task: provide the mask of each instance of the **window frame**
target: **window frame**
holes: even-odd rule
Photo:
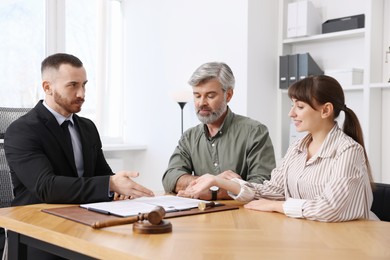
[[[124,143],[124,121],[125,116],[124,109],[123,60],[113,62],[110,58],[113,51],[118,52],[118,48],[122,54],[115,57],[123,57],[123,18],[121,16],[121,26],[119,35],[120,39],[113,39],[113,35],[111,31],[111,23],[115,17],[111,16],[111,3],[116,3],[122,5],[122,0],[94,0],[98,4],[99,26],[100,30],[97,33],[97,48],[96,81],[95,89],[97,93],[95,115],[96,113],[94,122],[99,130],[103,143],[114,144],[120,144]],[[62,52],[66,52],[66,0],[46,0],[46,22],[45,26],[46,30],[45,41],[46,45],[45,52],[46,56],[56,53]],[[115,91],[119,92],[119,98],[114,99],[114,95],[110,94],[109,84],[116,86]],[[113,42],[117,43],[114,47]]]

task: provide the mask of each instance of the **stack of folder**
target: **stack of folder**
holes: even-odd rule
[[[309,53],[302,54],[295,54],[280,56],[279,65],[280,66],[279,73],[279,89],[286,89],[292,84],[299,80],[309,76],[318,75],[323,75],[324,71],[318,66]]]

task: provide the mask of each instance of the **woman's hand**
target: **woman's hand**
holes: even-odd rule
[[[182,197],[197,198],[201,197],[202,194],[207,192],[208,194],[209,192],[209,188],[212,186],[216,185],[216,176],[209,174],[205,174],[191,182],[185,190],[179,191],[177,195]]]
[[[252,202],[247,203],[244,207],[245,208],[253,210],[263,211],[270,212],[276,212],[283,213],[284,215],[283,205],[284,201],[279,201],[271,200],[260,198],[261,199],[250,201]]]

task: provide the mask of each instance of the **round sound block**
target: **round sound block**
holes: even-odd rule
[[[163,220],[162,220],[160,224],[154,225],[156,224],[152,224],[148,221],[139,221],[134,223],[133,226],[133,232],[140,234],[156,234],[167,233],[172,232],[172,225],[169,221]]]

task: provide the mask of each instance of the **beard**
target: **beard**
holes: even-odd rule
[[[76,113],[81,111],[81,107],[84,101],[84,99],[83,98],[79,98],[73,101],[69,101],[56,91],[53,91],[53,97],[56,104],[69,113]]]
[[[209,124],[213,123],[219,119],[226,111],[227,110],[227,106],[226,97],[224,100],[218,108],[214,111],[212,111],[210,115],[206,116],[202,116],[199,114],[199,110],[203,109],[205,107],[203,106],[199,107],[199,108],[197,112],[197,116],[201,123],[205,124]]]

